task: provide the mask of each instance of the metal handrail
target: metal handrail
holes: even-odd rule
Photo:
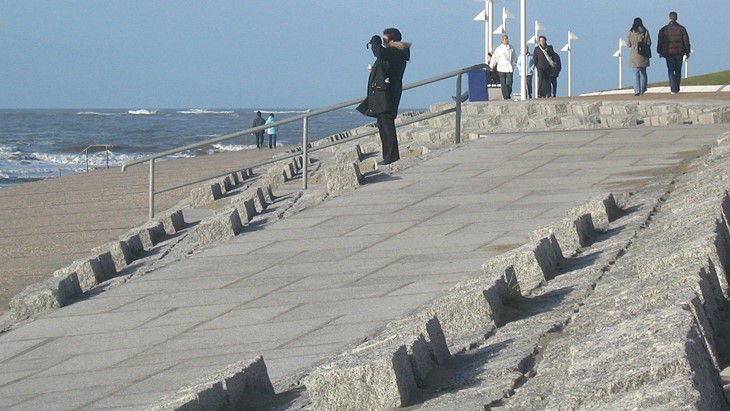
[[[168,150],[124,163],[121,168],[122,173],[126,168],[149,161],[149,219],[154,218],[154,195],[164,191],[155,191],[154,185],[155,169],[155,160],[174,154],[214,144],[223,141],[262,131],[268,128],[282,125],[302,120],[303,124],[302,153],[289,156],[292,157],[303,155],[303,189],[307,189],[308,159],[309,152],[308,135],[308,122],[309,118],[361,103],[365,97],[361,97],[323,108],[315,110],[269,124],[255,127],[211,139],[205,141]],[[456,77],[456,104],[454,110],[445,110],[435,115],[436,116],[454,112],[456,117],[455,134],[455,144],[461,143],[461,117],[462,75],[471,71],[482,70],[486,68],[487,64],[478,64],[416,82],[408,84],[403,87],[404,91],[451,78]],[[164,189],[166,191],[194,184],[225,175],[230,173],[220,173],[215,176],[184,183]],[[286,158],[279,157],[277,159],[258,164],[259,166],[279,161]],[[353,139],[345,139],[337,142],[339,144]],[[403,121],[398,127],[406,125]],[[406,123],[411,124],[423,119]],[[376,130],[367,135],[376,134]],[[359,138],[366,135],[358,135]]]
[[[85,154],[86,160],[86,172],[89,172],[89,154],[88,152],[90,148],[104,147],[106,155],[106,168],[109,169],[109,148],[115,146],[111,144],[94,144],[86,147],[80,153],[73,157],[71,161],[76,159],[80,157]],[[59,168],[59,176],[60,176],[63,168]]]

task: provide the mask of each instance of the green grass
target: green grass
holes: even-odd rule
[[[687,78],[681,78],[681,84],[683,86],[717,85],[726,85],[730,84],[730,70],[689,77]],[[648,87],[656,87],[669,86],[668,81],[652,83],[650,83]]]

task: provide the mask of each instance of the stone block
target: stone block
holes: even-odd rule
[[[362,184],[362,177],[357,164],[353,163],[338,165],[325,169],[325,176],[327,183],[327,188],[328,192],[335,192],[358,187]]]
[[[604,230],[608,229],[609,223],[620,217],[622,212],[618,206],[612,193],[605,195],[596,197],[581,205],[567,211],[567,216],[571,218],[577,218],[585,214],[590,214],[595,229]]]
[[[55,271],[53,277],[65,277],[74,272],[77,274],[78,282],[82,291],[85,292],[93,288],[106,278],[101,265],[96,257],[87,257],[89,258],[74,261],[71,265],[68,266]]]
[[[149,252],[165,235],[164,225],[159,221],[154,221],[154,220],[146,223],[139,227],[132,229],[129,233],[133,236],[138,236],[144,250]]]
[[[130,262],[141,257],[144,254],[145,250],[144,246],[140,238],[139,234],[129,232],[119,237],[120,242],[124,243],[130,254]]]
[[[636,114],[623,114],[621,115],[601,115],[600,118],[601,126],[605,128],[623,128],[637,126],[639,118]]]
[[[599,109],[599,113],[603,116],[627,116],[634,115],[638,114],[638,104],[634,103],[625,104],[623,103],[615,103],[613,104],[605,104],[601,105]]]
[[[356,148],[352,148],[346,150],[340,151],[336,153],[335,158],[336,163],[340,164],[356,162],[361,160],[361,156],[359,152]]]
[[[503,324],[503,299],[507,296],[508,290],[503,271],[495,271],[477,278],[462,281],[451,289],[448,294],[435,300],[424,309],[427,316],[437,317],[446,339],[452,342],[473,337],[486,335]]]
[[[555,115],[545,115],[541,116],[533,116],[528,118],[528,126],[532,128],[544,129],[553,127],[561,124],[561,116]]]
[[[702,113],[697,116],[697,124],[724,124],[730,122],[730,117],[727,110],[723,111],[719,110],[710,112]]]
[[[42,312],[61,307],[69,304],[82,293],[76,272],[72,272],[48,279],[41,282],[30,285],[12,298],[9,304],[13,318],[18,321],[34,316]]]
[[[169,235],[173,235],[177,233],[181,230],[185,228],[185,223],[183,213],[181,209],[164,213],[159,215],[154,218],[154,221],[158,221],[162,223],[165,234]]]
[[[582,102],[580,103],[574,103],[568,106],[568,114],[573,114],[573,115],[586,117],[588,116],[595,117],[600,114],[600,108],[603,104],[600,102],[586,103]]]
[[[219,182],[207,182],[198,187],[191,190],[192,206],[194,207],[211,203],[212,202],[223,197],[223,194],[221,186]]]
[[[239,218],[242,224],[245,224],[251,221],[255,215],[257,215],[256,207],[253,200],[249,198],[250,199],[234,201],[235,202],[230,203],[238,210]]]
[[[231,206],[223,209],[212,216],[201,221],[196,227],[195,232],[199,243],[204,244],[232,238],[242,231],[243,226],[237,209]]]
[[[92,249],[92,253],[109,252],[113,261],[114,267],[116,272],[122,271],[124,269],[135,259],[129,245],[129,241],[117,240]],[[141,243],[137,247],[142,250]],[[139,241],[139,236],[134,237]]]
[[[569,255],[573,255],[577,250],[590,244],[595,233],[595,229],[593,225],[591,214],[584,214],[574,218],[567,218],[549,226],[543,227],[531,233],[530,236],[531,241],[537,241],[542,238],[546,238],[553,234],[562,250],[566,251]]]
[[[263,212],[268,206],[268,202],[267,202],[262,188],[258,187],[253,194],[253,199],[257,213]]]
[[[97,282],[100,283],[116,275],[117,273],[115,262],[112,256],[110,251],[106,250],[107,251],[100,251],[92,255],[92,258],[95,258],[99,263],[101,270],[101,274],[97,278]]]
[[[599,123],[599,119],[594,115],[590,116],[578,115],[565,115],[560,118],[560,123],[563,127],[571,129],[578,128],[592,128],[596,127]]]
[[[528,117],[524,116],[518,116],[504,115],[499,118],[501,127],[509,129],[520,129],[526,127],[528,123]]]
[[[506,271],[512,269],[519,285],[520,290],[527,292],[552,279],[559,273],[559,265],[563,254],[558,254],[559,246],[553,236],[549,238],[544,238],[488,260],[482,267],[485,273],[490,273],[496,271]]]
[[[391,409],[406,406],[417,388],[406,346],[402,344],[395,349],[389,344],[384,347],[377,347],[358,352],[348,352],[336,362],[317,368],[305,378],[304,382],[312,402],[312,410],[347,410],[356,411],[360,410]]]

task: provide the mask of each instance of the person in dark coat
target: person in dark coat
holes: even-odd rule
[[[557,93],[557,80],[561,71],[562,67],[561,60],[559,54],[555,53],[553,57],[553,61],[555,64],[550,71],[550,92],[548,97],[556,97]]]
[[[549,97],[551,84],[550,83],[550,75],[552,67],[556,65],[553,59],[556,54],[552,46],[547,44],[546,36],[539,36],[539,43],[535,48],[533,56],[538,76],[538,90],[537,97],[542,98]]]
[[[402,79],[407,63],[410,59],[410,49],[411,43],[402,42],[402,36],[399,30],[395,28],[388,28],[383,31],[383,37],[376,35],[371,38],[369,44],[376,59],[370,70],[367,98],[356,108],[362,113],[372,117],[376,117],[382,146],[383,160],[381,164],[386,165],[399,160],[399,154],[398,143],[395,125],[395,119],[397,115],[403,87]]]
[[[256,144],[258,149],[262,149],[264,142],[264,130],[261,130],[254,133],[256,140]],[[262,117],[261,111],[257,111],[256,116],[252,124],[252,128],[264,125],[266,121]]]
[[[669,13],[669,23],[660,29],[657,40],[657,52],[661,58],[665,58],[668,71],[668,76],[671,94],[677,94],[680,90],[681,71],[683,58],[689,58],[691,50],[690,42],[687,31],[684,27],[677,22],[677,13],[673,11]]]

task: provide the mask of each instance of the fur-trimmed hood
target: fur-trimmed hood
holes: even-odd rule
[[[401,50],[407,50],[411,47],[412,43],[411,42],[393,41],[391,42],[390,42],[388,46],[391,47]]]

